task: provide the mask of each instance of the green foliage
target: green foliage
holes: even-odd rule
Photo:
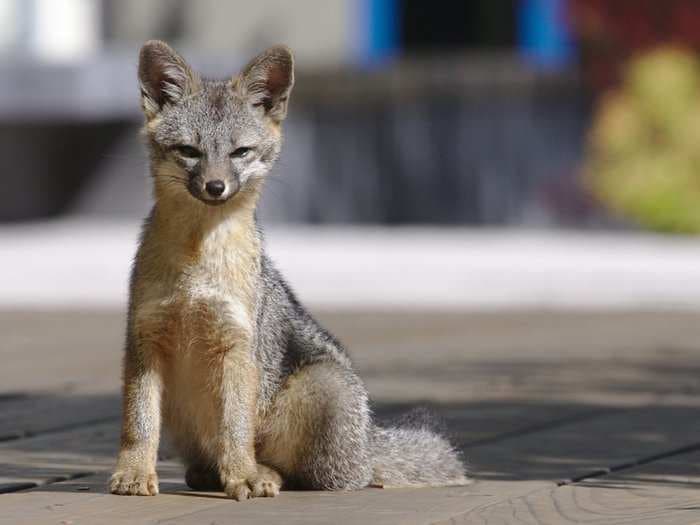
[[[670,232],[700,232],[700,67],[694,55],[675,48],[663,48],[651,52],[632,61],[627,69],[622,86],[602,99],[596,114],[589,140],[589,150],[585,170],[588,182],[594,193],[610,210],[647,228]]]

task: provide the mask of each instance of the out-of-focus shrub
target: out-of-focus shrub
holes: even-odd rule
[[[586,180],[598,199],[614,213],[650,229],[672,232],[700,232],[700,67],[694,54],[675,48],[660,48],[632,60],[626,69],[621,86],[603,97],[597,110],[589,139],[589,150],[585,168]]]

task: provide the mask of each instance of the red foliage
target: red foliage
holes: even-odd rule
[[[602,90],[616,83],[620,79],[621,67],[630,56],[662,44],[674,44],[700,51],[700,0],[571,0],[570,22],[581,50],[581,64],[588,83],[596,90]]]

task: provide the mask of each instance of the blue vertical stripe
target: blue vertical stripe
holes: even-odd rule
[[[574,57],[573,43],[567,22],[567,12],[568,4],[567,0],[520,0],[518,10],[518,43],[520,52],[527,61],[537,66],[547,68],[556,68],[565,66],[571,63]]]
[[[399,0],[357,0],[361,4],[360,19],[360,33],[359,37],[362,41],[359,47],[360,55],[360,61],[368,65],[380,63],[397,55],[399,48],[399,29],[398,25],[399,7]]]

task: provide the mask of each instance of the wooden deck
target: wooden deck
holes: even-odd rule
[[[284,492],[278,498],[236,503],[217,493],[198,493],[186,489],[181,466],[164,451],[159,466],[162,493],[154,498],[112,496],[105,493],[105,483],[114,462],[119,426],[119,375],[123,318],[118,312],[0,313],[0,493],[0,523],[98,524],[103,523],[255,523],[314,524],[479,523],[560,524],[571,523],[698,524],[700,520],[700,315],[688,313],[554,313],[542,312],[474,314],[374,314],[328,313],[318,316],[347,343],[372,394],[377,415],[386,418],[415,405],[428,405],[444,417],[452,434],[471,464],[476,482],[468,487],[436,489],[367,489],[353,493]]]

